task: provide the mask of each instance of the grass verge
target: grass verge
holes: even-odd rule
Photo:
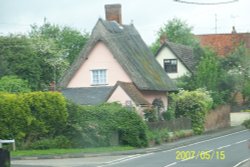
[[[110,152],[123,151],[136,149],[134,147],[126,146],[117,146],[115,147],[105,147],[93,148],[75,149],[57,149],[39,150],[23,150],[11,151],[11,157],[27,156],[31,156],[48,155],[55,155],[72,154],[89,153],[103,153]]]

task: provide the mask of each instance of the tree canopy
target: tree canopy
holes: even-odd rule
[[[175,19],[170,20],[160,28],[157,34],[156,40],[151,46],[152,51],[155,53],[160,46],[160,42],[161,36],[167,37],[166,38],[167,40],[171,42],[186,45],[192,47],[194,47],[198,45],[199,44],[192,31],[193,28],[190,26],[184,21],[177,18],[173,18]]]
[[[232,79],[233,78],[234,79],[236,83],[234,89],[234,91],[237,91],[242,93],[244,97],[245,102],[247,102],[248,99],[250,102],[250,50],[246,48],[246,46],[242,42],[232,53],[231,52],[227,58],[222,60],[223,66],[229,73]]]
[[[1,78],[0,79],[0,92],[10,92],[14,93],[21,92],[30,92],[31,90],[27,81],[19,78],[16,76],[5,76]]]
[[[52,24],[48,22],[45,21],[43,25],[39,27],[40,26],[35,25],[35,24],[31,26],[31,31],[28,35],[32,38],[41,38],[47,40],[53,40],[59,50],[63,51],[63,55],[68,61],[71,64],[78,55],[84,45],[87,41],[89,37],[89,34],[85,32],[83,34],[80,32],[72,28],[67,26],[61,27],[58,25]]]
[[[54,25],[45,21],[42,26],[32,25],[31,28],[32,28],[28,35],[24,35],[14,34],[6,36],[0,36],[0,77],[8,75],[16,75],[22,79],[27,80],[32,90],[47,90],[51,82],[57,82],[62,75],[65,71],[78,55],[80,51],[83,47],[89,37],[87,32],[82,33],[72,28],[68,27],[61,27],[58,25]]]

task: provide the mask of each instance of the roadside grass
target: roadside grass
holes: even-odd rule
[[[110,152],[123,151],[136,149],[134,147],[126,146],[116,146],[114,147],[106,147],[92,148],[74,149],[57,149],[39,150],[21,150],[11,151],[11,157],[27,156],[31,156],[48,155],[55,155],[72,154],[90,153],[103,153]]]

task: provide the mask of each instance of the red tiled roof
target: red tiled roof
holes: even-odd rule
[[[250,33],[233,33],[231,34],[218,34],[200,35],[196,35],[200,41],[201,46],[205,46],[210,47],[215,50],[218,55],[223,57],[226,56],[236,48],[238,47],[241,42],[244,42],[247,48],[250,48]]]

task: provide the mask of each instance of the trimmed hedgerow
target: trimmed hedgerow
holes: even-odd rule
[[[24,99],[23,96],[21,96],[14,94],[4,93],[0,93],[0,139],[11,139],[15,138],[17,140],[23,139],[27,134],[26,127],[31,125],[31,122],[33,118],[29,113],[30,113],[30,109],[28,105],[26,104]]]
[[[33,118],[31,122],[31,126],[27,127],[28,134],[26,137],[27,140],[31,140],[31,141],[46,137],[53,137],[61,134],[66,124],[68,115],[66,107],[66,102],[65,98],[60,94],[62,93],[54,92],[34,92],[30,93],[27,93],[22,95],[24,98],[25,102],[29,107],[31,113],[30,114]]]
[[[118,111],[116,115],[117,117],[117,125],[120,138],[120,143],[124,145],[128,145],[136,147],[140,147],[147,146],[148,142],[147,131],[147,127],[145,123],[139,115],[134,111],[128,110],[124,108],[123,108],[119,110]]]
[[[68,115],[66,108],[66,102],[64,98],[60,93],[52,92],[31,92],[33,93],[16,94],[0,93],[0,129],[1,127],[0,136],[1,139],[16,139],[18,148],[27,148],[35,141],[46,138],[53,138],[56,136],[61,134],[66,124]]]
[[[78,106],[69,102],[68,106],[69,116],[69,122],[68,126],[67,135],[71,136],[73,143],[78,147],[88,147],[107,146],[111,145],[110,140],[116,132],[119,136],[119,143],[123,145],[128,145],[138,147],[142,147],[147,145],[147,137],[146,133],[147,127],[139,115],[135,113],[135,111],[124,108],[119,104],[115,103],[109,104],[104,104],[97,106]]]
[[[34,92],[30,93],[16,94],[0,93],[0,139],[16,139],[18,148],[21,149],[39,149],[58,148],[81,147],[93,147],[115,145],[117,144],[128,145],[136,147],[142,147],[147,145],[147,127],[141,117],[132,109],[127,109],[116,103],[110,104],[104,104],[97,106],[80,106],[70,102],[67,102],[60,92]]]

